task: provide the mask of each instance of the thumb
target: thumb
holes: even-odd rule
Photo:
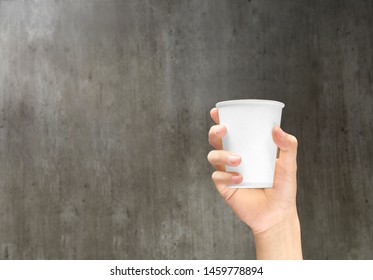
[[[276,126],[273,130],[273,139],[276,145],[279,147],[280,151],[279,159],[284,166],[291,167],[295,167],[296,169],[296,161],[298,142],[295,136],[292,135],[284,132],[280,127]]]

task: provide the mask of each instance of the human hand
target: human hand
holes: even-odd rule
[[[240,155],[235,155],[231,152],[222,150],[222,138],[226,133],[226,128],[219,124],[218,108],[211,109],[210,115],[217,125],[212,126],[209,132],[209,142],[216,150],[211,151],[208,155],[208,161],[214,166],[216,170],[212,175],[212,179],[217,189],[222,196],[238,217],[250,227],[254,235],[257,245],[257,254],[258,258],[302,258],[300,243],[300,229],[296,206],[296,194],[297,184],[296,179],[297,165],[296,161],[297,149],[297,139],[293,136],[284,132],[281,128],[277,127],[273,128],[273,139],[280,150],[279,158],[276,161],[275,174],[274,179],[273,188],[255,189],[241,189],[227,188],[228,185],[237,184],[241,183],[243,179],[239,173],[225,171],[225,165],[238,166],[241,161]],[[279,247],[278,238],[285,234],[282,238],[297,240],[297,245],[294,254],[290,256]],[[281,244],[288,248],[288,244]],[[266,246],[273,243],[273,246]]]

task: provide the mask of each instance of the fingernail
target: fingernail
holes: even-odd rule
[[[233,183],[237,184],[241,183],[242,179],[243,179],[242,176],[238,175],[239,176],[232,176],[232,179]]]
[[[240,158],[239,156],[231,155],[232,156],[228,156],[227,161],[229,164],[235,164],[239,162]]]

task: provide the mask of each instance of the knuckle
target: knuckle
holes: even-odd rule
[[[212,127],[210,128],[208,134],[210,138],[212,134],[213,136],[213,131],[214,127]]]
[[[211,128],[208,134],[208,139],[210,144],[213,145],[216,141],[216,136],[212,129],[213,128]]]
[[[218,171],[214,171],[211,176],[211,179],[215,182],[218,178]]]
[[[213,161],[215,152],[214,150],[212,151],[210,151],[207,156],[208,161],[211,163]]]
[[[290,140],[291,146],[295,148],[299,147],[298,146],[298,141],[296,137],[292,135],[291,134],[289,138]]]

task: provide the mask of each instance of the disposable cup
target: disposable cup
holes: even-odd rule
[[[286,104],[280,102],[271,100],[246,99],[244,100],[232,100],[220,102],[216,104],[219,114],[220,124],[225,126],[227,130],[226,134],[222,139],[223,145],[223,149],[241,156],[241,165],[234,167],[230,166],[226,166],[226,171],[230,172],[239,172],[243,177],[243,182],[240,184],[227,186],[233,188],[272,188],[276,161],[277,147],[273,140],[272,131],[275,126],[280,126],[281,120],[282,110]]]

